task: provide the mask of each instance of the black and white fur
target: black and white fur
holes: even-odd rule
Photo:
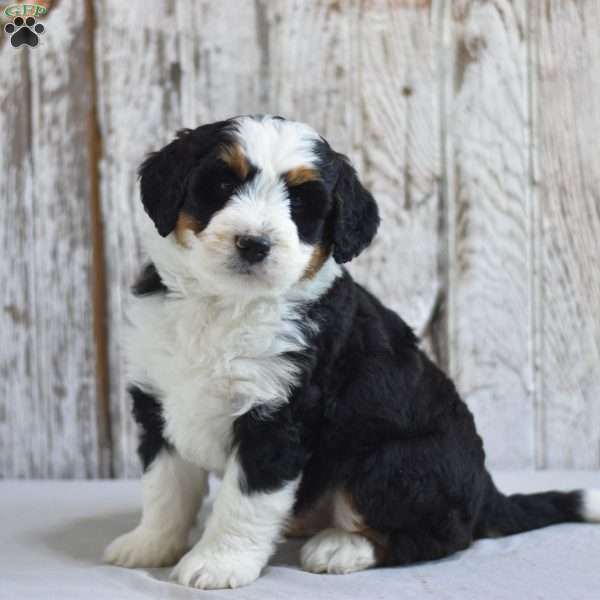
[[[471,415],[450,381],[421,351],[409,327],[339,267],[370,245],[380,220],[373,197],[363,188],[349,162],[307,125],[269,116],[245,116],[181,132],[176,140],[146,160],[140,169],[142,202],[153,223],[143,234],[151,262],[135,285],[127,347],[134,415],[141,428],[139,452],[143,463],[143,515],[139,525],[106,548],[105,560],[119,565],[151,567],[176,564],[174,575],[180,583],[201,588],[237,587],[256,580],[286,528],[313,534],[301,551],[302,567],[313,572],[346,573],[378,565],[400,565],[440,558],[467,547],[473,539],[515,533],[565,521],[600,520],[600,491],[506,496],[497,491],[484,465],[484,452]],[[201,540],[186,553],[189,532],[207,489],[207,473],[213,471],[224,477]],[[241,240],[262,240],[266,249],[249,257]]]

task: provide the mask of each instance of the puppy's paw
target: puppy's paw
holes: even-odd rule
[[[231,550],[227,551],[207,545],[194,548],[187,553],[176,566],[171,574],[171,578],[186,586],[202,589],[211,589],[234,588],[250,584],[258,578],[264,565],[262,561],[252,554]]]
[[[170,566],[176,563],[185,552],[187,545],[185,536],[166,535],[162,532],[152,530],[139,526],[135,529],[115,539],[105,550],[103,558],[105,562],[125,567],[143,567],[148,568]]]
[[[366,569],[376,564],[375,548],[370,540],[360,534],[352,533],[339,529],[326,529],[309,540],[301,549],[301,564],[305,570],[315,573],[343,574]]]

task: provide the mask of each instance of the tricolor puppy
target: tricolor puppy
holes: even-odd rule
[[[153,224],[143,239],[151,260],[135,286],[127,344],[134,415],[141,429],[139,451],[143,465],[143,515],[139,525],[106,548],[106,560],[119,565],[153,567],[176,564],[174,575],[180,583],[205,589],[248,585],[260,575],[282,534],[312,535],[300,552],[303,568],[316,573],[347,573],[379,565],[402,565],[449,556],[480,537],[508,535],[556,523],[600,519],[600,492],[546,493],[505,497],[496,489],[484,465],[484,452],[471,415],[450,381],[419,348],[411,328],[350,277],[340,265],[353,259],[371,243],[379,223],[377,206],[348,161],[307,125],[271,116],[243,116],[181,132],[175,140],[145,161],[140,169],[142,202]],[[207,489],[207,474],[212,471],[224,478],[200,541],[186,553],[189,532]]]

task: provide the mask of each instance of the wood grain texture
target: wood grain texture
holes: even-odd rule
[[[16,50],[7,44],[2,47],[3,68],[2,105],[3,132],[8,132],[9,144],[2,148],[3,183],[10,213],[2,229],[4,257],[2,329],[5,348],[10,345],[12,350],[3,355],[2,408],[5,431],[2,436],[2,475],[20,477],[92,477],[102,473],[98,449],[96,406],[96,389],[92,319],[88,197],[88,178],[86,108],[91,98],[85,64],[87,52],[83,6],[75,3],[64,3],[53,9],[45,23],[50,32],[38,48]]]
[[[175,27],[175,2],[155,2],[152,10],[145,10],[146,3],[142,1],[123,3],[113,0],[96,1],[96,65],[98,96],[98,111],[102,149],[100,169],[106,264],[109,346],[111,427],[113,440],[113,471],[116,476],[136,475],[139,471],[136,453],[136,431],[130,415],[130,403],[126,390],[127,383],[122,349],[123,329],[129,289],[144,259],[139,241],[139,230],[143,217],[137,182],[137,169],[146,153],[165,144],[182,125],[180,107],[177,48],[177,40],[169,26]]]
[[[16,54],[8,43],[4,43],[0,49],[0,61],[11,66],[0,70],[0,129],[3,133],[0,148],[0,196],[3,202],[3,216],[0,231],[0,246],[2,253],[0,264],[0,296],[1,300],[0,325],[2,348],[0,364],[0,477],[31,477],[40,470],[45,454],[44,424],[38,404],[36,345],[34,340],[35,316],[33,303],[35,278],[32,247],[33,243],[32,221],[33,207],[31,189],[32,169],[29,145],[30,125],[30,96],[27,52]],[[29,430],[33,435],[24,435]]]
[[[383,225],[374,243],[351,267],[353,275],[401,315],[420,335],[425,333],[436,311],[443,283],[439,278],[441,146],[439,82],[442,76],[439,63],[441,2],[365,2],[359,20],[359,71],[357,107],[363,120],[360,136],[355,138],[355,147],[362,155],[364,181],[378,200]]]
[[[218,2],[189,0],[177,3],[178,45],[178,57],[180,68],[180,97],[182,121],[185,126],[191,127],[241,114],[264,112],[264,93],[268,82],[261,77],[261,66],[268,58],[268,49],[261,45],[259,36],[261,32],[260,10],[256,1],[222,0]]]
[[[151,12],[144,1],[130,2],[125,6],[115,0],[107,0],[96,3],[98,27],[96,47],[100,121],[103,149],[101,184],[106,243],[111,387],[111,420],[113,440],[113,469],[116,476],[129,476],[140,473],[136,453],[136,429],[130,415],[130,401],[126,393],[127,382],[121,347],[129,289],[144,259],[139,239],[140,225],[144,216],[140,201],[136,175],[137,169],[146,154],[163,146],[181,127],[192,127],[232,115],[259,110],[260,89],[256,76],[260,55],[253,3],[228,0],[224,2],[155,2]],[[234,12],[241,18],[233,23],[230,17]],[[138,26],[133,30],[130,24],[135,21]]]
[[[267,111],[308,122],[324,135],[335,149],[350,156],[364,182],[377,198],[382,216],[382,226],[374,244],[350,266],[351,272],[407,319],[419,332],[425,329],[438,297],[437,257],[440,151],[437,55],[438,3],[369,1],[365,2],[284,2],[263,2],[268,32],[269,61],[267,70],[269,85]]]
[[[485,2],[455,1],[449,16],[452,64],[449,73],[447,120],[449,279],[449,341],[450,371],[474,415],[487,450],[489,464],[496,467],[529,467],[533,465],[535,420],[532,381],[532,357],[530,343],[532,332],[531,198],[529,194],[528,113],[528,71],[526,1],[493,0]]]
[[[0,229],[0,330],[0,477],[57,477],[130,476],[139,474],[121,343],[131,282],[144,259],[138,232],[146,218],[140,203],[136,172],[146,153],[170,141],[176,130],[239,114],[267,112],[306,121],[352,159],[362,179],[378,200],[384,222],[374,245],[349,267],[352,273],[425,336],[425,347],[449,370],[476,417],[492,467],[600,468],[600,275],[600,167],[595,146],[600,124],[597,96],[600,55],[600,2],[596,0],[243,0],[129,0],[88,0],[53,3],[39,48],[14,50],[0,34],[0,198],[5,212]],[[109,406],[105,405],[102,346],[104,326],[108,334]],[[106,276],[106,307],[101,277],[103,259]],[[93,128],[96,101],[99,131]]]
[[[598,103],[598,74],[600,70],[600,3],[596,1],[561,0],[549,1],[532,8],[531,18],[534,32],[534,83],[538,100],[534,132],[536,160],[535,180],[539,188],[541,240],[539,244],[539,260],[541,275],[540,326],[543,333],[539,360],[542,409],[540,424],[544,431],[537,466],[551,468],[598,468],[600,464],[600,320],[597,313],[600,302],[600,167],[597,144],[600,127],[600,109]]]

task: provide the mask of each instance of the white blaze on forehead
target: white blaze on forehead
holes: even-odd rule
[[[315,144],[321,137],[308,125],[299,122],[277,119],[267,116],[265,117],[241,117],[237,120],[238,126],[236,137],[250,162],[266,174],[278,176],[301,165],[315,165],[318,157],[315,153]]]
[[[284,183],[277,177],[272,177],[261,170],[257,176],[244,186],[232,197],[226,209],[213,218],[215,223],[230,230],[235,234],[268,235],[272,241],[288,246],[296,240],[295,227],[290,217],[289,203]]]

